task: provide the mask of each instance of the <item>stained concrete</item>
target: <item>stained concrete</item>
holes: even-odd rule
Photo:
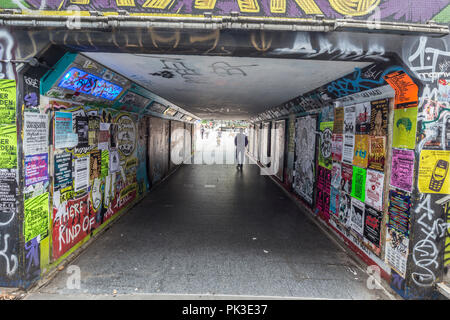
[[[81,289],[67,289],[68,273],[64,269],[46,286],[29,295],[26,299],[101,299],[105,296],[129,299],[168,297],[186,294],[201,297],[220,297],[225,295],[347,299],[388,299],[382,290],[369,290],[366,285],[367,275],[350,259],[349,255],[328,238],[267,176],[260,175],[257,165],[245,165],[241,173],[234,165],[185,165],[154,190],[130,212],[125,215],[71,263],[81,268]]]

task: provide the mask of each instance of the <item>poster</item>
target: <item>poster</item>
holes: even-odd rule
[[[80,148],[89,146],[89,121],[87,116],[77,115],[76,114],[75,121],[75,126],[78,139],[77,147]]]
[[[414,164],[415,156],[413,150],[395,149],[392,150],[392,161],[391,174],[390,185],[396,188],[410,192],[412,191],[413,184],[414,168]]]
[[[386,136],[387,134],[388,113],[389,107],[389,99],[383,99],[381,100],[376,100],[371,102],[370,126],[370,136]]]
[[[126,115],[121,115],[117,120],[118,129],[117,134],[117,148],[122,155],[126,157],[132,154],[136,146],[137,136],[136,127],[134,121],[130,116]]]
[[[389,190],[389,203],[388,214],[389,218],[388,223],[389,227],[404,235],[408,236],[409,234],[410,217],[411,201],[411,196],[405,192],[393,190]]]
[[[321,133],[320,136],[319,159],[319,165],[330,170],[332,166],[331,152],[332,150],[332,136],[333,122],[320,122],[320,129]]]
[[[355,135],[354,155],[353,156],[353,165],[355,165],[363,168],[367,168],[368,163],[369,149],[369,136],[367,135]]]
[[[364,238],[366,239],[376,247],[378,248],[380,245],[381,221],[382,223],[382,212],[376,210],[369,206],[365,206],[365,217],[364,234]]]
[[[342,191],[340,192],[339,201],[339,221],[345,226],[349,227],[351,223],[350,219],[351,215],[351,203],[352,199],[350,195]]]
[[[369,134],[370,130],[370,120],[371,106],[370,102],[363,102],[365,103],[360,103],[355,105],[355,133],[358,135],[363,134],[361,135],[365,135]]]
[[[54,167],[55,165],[54,171],[55,169],[54,180],[54,191],[65,188],[72,185],[72,154],[67,152],[63,153],[55,154],[54,159],[55,157]]]
[[[358,234],[362,236],[363,236],[364,232],[365,216],[365,207],[364,203],[354,198],[352,198],[351,203],[351,228]]]
[[[331,186],[337,189],[340,189],[341,181],[341,174],[342,168],[341,163],[337,162],[333,162],[331,174]]]
[[[450,156],[450,151],[436,150],[422,150],[420,154],[418,180],[418,188],[421,193],[431,193],[450,194],[450,174],[449,170]]]
[[[340,189],[350,195],[351,194],[352,186],[353,166],[342,163],[341,165],[342,169],[341,176],[341,187]]]
[[[308,203],[311,205],[313,204],[314,186],[316,179],[316,155],[316,133],[317,121],[315,117],[308,116],[297,118],[295,122],[295,159],[294,168],[293,187],[294,191]]]
[[[366,173],[366,180],[365,199],[365,203],[370,206],[379,211],[383,211],[383,201],[384,173],[377,171],[368,169]]]
[[[90,172],[89,177],[90,175],[90,181],[93,181],[101,177],[101,151],[99,150],[95,150],[90,152]]]
[[[334,118],[333,133],[336,134],[341,134],[343,133],[344,125],[344,107],[336,107],[334,110]]]
[[[60,148],[72,148],[78,145],[78,135],[73,132],[73,126],[72,113],[68,112],[62,112],[56,111],[54,121],[55,122],[54,126],[55,130],[54,136],[55,142],[55,148],[59,149]]]
[[[349,134],[354,135],[356,132],[355,125],[356,127],[356,119],[355,106],[346,106],[348,107],[344,107],[344,129],[343,133],[345,134]]]
[[[105,123],[101,122],[100,124],[98,138],[98,149],[100,150],[104,150],[108,149],[109,145],[110,137],[110,123]]]
[[[332,139],[332,160],[334,161],[341,162],[342,160],[343,139],[343,135],[341,134],[333,134]]]
[[[75,160],[74,181],[74,190],[75,192],[86,189],[89,185],[89,158],[88,156],[86,157],[76,158]]]
[[[415,149],[416,130],[417,122],[417,117],[418,107],[412,108],[396,108],[394,111],[394,117],[393,140],[393,147],[396,148]]]
[[[100,160],[101,166],[101,178],[105,178],[109,173],[109,151],[107,150],[102,150],[101,153],[101,162]]]
[[[110,165],[109,169],[111,173],[115,173],[115,172],[119,171],[120,163],[119,154],[117,150],[112,150],[109,152],[110,158],[109,156],[110,160],[109,165]]]
[[[16,176],[16,170],[6,169],[0,169],[0,224],[7,224],[14,216],[16,212],[17,183]]]
[[[330,194],[330,201],[329,208],[330,212],[337,217],[339,216],[339,189],[337,189],[333,187],[331,187]]]
[[[0,79],[0,125],[16,125],[16,81],[14,80]]]
[[[17,143],[16,124],[12,125],[0,125],[0,168],[4,168],[9,169],[17,168]]]
[[[88,144],[91,146],[97,146],[99,142],[100,122],[100,118],[96,116],[89,116],[88,127]]]
[[[317,188],[317,192],[316,207],[319,213],[320,217],[327,221],[329,218],[329,208],[331,181],[331,172],[332,171],[318,165]]]
[[[393,229],[387,227],[386,235],[385,258],[386,262],[398,273],[403,277],[405,277],[407,261],[408,253],[409,239],[402,234],[397,232]]]
[[[409,76],[409,75],[402,70],[390,73],[384,76],[384,78],[389,85],[394,89],[395,93],[395,103],[396,107],[400,108],[404,108],[417,107],[418,103],[418,87]]]
[[[365,201],[365,193],[366,173],[366,169],[363,169],[356,166],[353,166],[352,185],[351,196],[363,202]]]
[[[382,136],[369,136],[369,147],[368,168],[371,169],[376,170],[384,172],[385,159],[386,155],[386,137]]]
[[[24,112],[24,126],[23,141],[24,151],[25,155],[30,155],[37,154],[48,153],[48,115],[31,112]]]
[[[48,176],[48,156],[47,152],[42,154],[25,156],[24,164],[25,166],[25,186],[27,187],[34,184],[48,181],[49,177]]]
[[[342,161],[349,164],[352,164],[353,160],[355,137],[355,106],[349,106],[344,108],[344,133],[343,142]]]
[[[24,200],[24,230],[25,242],[27,242],[34,238],[38,236],[42,239],[48,235],[49,217],[49,193],[47,192],[38,196]]]
[[[89,234],[95,222],[95,217],[89,217],[89,194],[87,193],[80,197],[62,202],[56,202],[54,205],[59,209],[53,211],[53,231],[52,235],[53,245],[53,259],[57,259]]]

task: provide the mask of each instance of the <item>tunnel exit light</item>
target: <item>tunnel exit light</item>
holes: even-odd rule
[[[123,88],[117,85],[112,83],[92,74],[83,71],[77,68],[73,67],[65,74],[59,83],[58,87],[89,95],[90,95],[108,100],[115,100],[119,96],[123,89]]]

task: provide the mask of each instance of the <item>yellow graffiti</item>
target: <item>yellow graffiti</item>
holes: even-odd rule
[[[175,0],[147,0],[143,5],[142,7],[147,8],[164,9],[169,6],[170,3],[174,1]]]
[[[70,3],[73,4],[86,5],[90,4],[90,0],[70,0]],[[60,6],[61,8],[61,5],[65,2],[63,1],[62,1]]]
[[[237,0],[241,12],[259,12],[260,9],[257,0]]]
[[[271,0],[270,3],[270,9],[272,13],[285,13],[286,9],[286,0]]]
[[[216,0],[195,0],[195,5],[193,6],[197,9],[214,9],[216,2]]]
[[[374,10],[379,4],[381,0],[329,0],[330,4],[334,10],[343,15],[358,16],[362,16],[367,14]]]
[[[272,42],[273,38],[271,33],[270,36],[270,37],[266,42],[266,33],[263,31],[261,31],[260,34],[260,46],[259,43],[258,43],[256,38],[256,34],[254,31],[251,35],[251,42],[254,48],[259,51],[264,52],[270,49]]]
[[[133,6],[134,8],[135,4],[134,0],[116,0],[117,6]]]
[[[306,14],[323,14],[319,7],[317,5],[314,1],[315,0],[295,0],[297,4],[305,13]]]
[[[150,34],[153,45],[157,48],[159,48],[158,43],[165,44],[169,43],[174,42],[172,48],[176,48],[178,45],[180,41],[180,33],[179,31],[175,31],[172,36],[165,37],[158,35],[158,33],[152,29],[149,29]]]
[[[204,42],[212,40],[214,40],[214,43],[213,43],[211,48],[204,53],[207,53],[215,49],[219,41],[220,37],[220,32],[218,29],[209,34],[203,35],[190,35],[190,43],[200,42]]]

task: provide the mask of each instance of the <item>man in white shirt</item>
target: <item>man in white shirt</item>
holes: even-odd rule
[[[241,127],[238,134],[237,132],[235,139],[236,153],[237,163],[238,161],[237,169],[241,169],[242,170],[244,159],[245,153],[245,149],[248,144],[248,140],[246,135],[243,133],[243,129]]]

